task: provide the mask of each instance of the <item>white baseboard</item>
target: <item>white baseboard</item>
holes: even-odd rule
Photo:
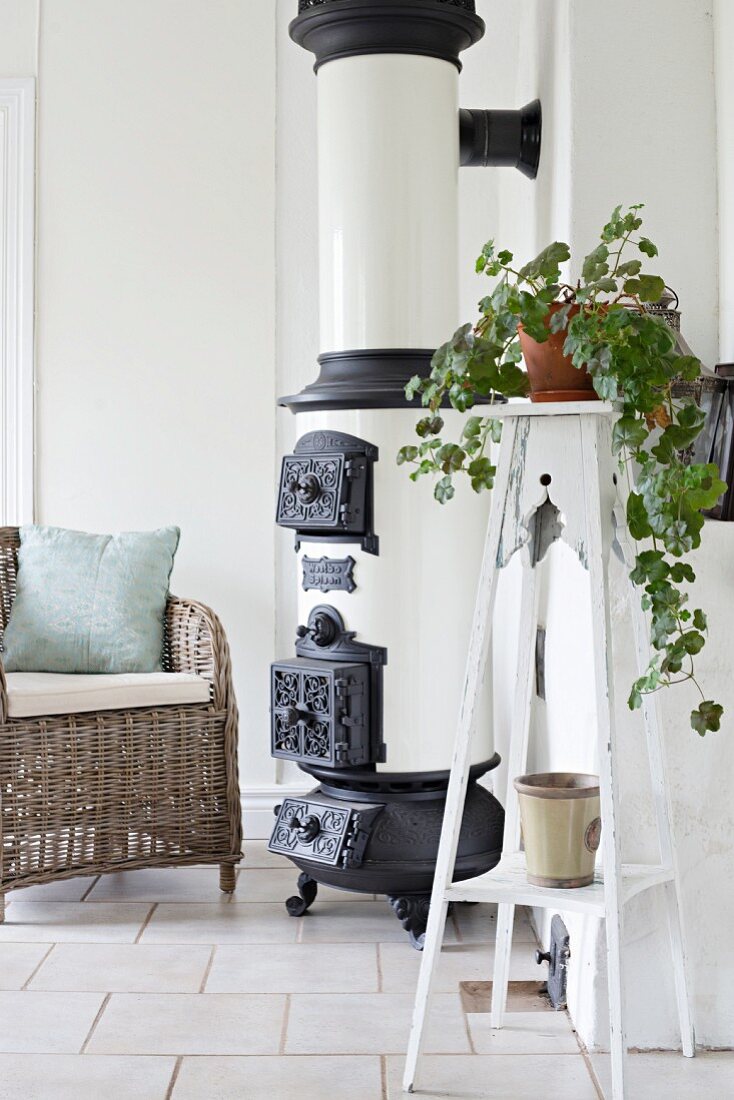
[[[245,843],[248,839],[269,839],[275,819],[274,807],[283,801],[285,797],[303,797],[310,788],[302,786],[280,785],[245,788],[241,791],[243,814],[243,831]]]

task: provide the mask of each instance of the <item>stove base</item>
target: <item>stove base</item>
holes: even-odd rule
[[[303,916],[316,899],[318,883],[346,890],[385,895],[416,949],[422,949],[444,812],[448,772],[414,776],[385,773],[360,773],[344,770],[325,779],[305,797],[310,804],[339,810],[370,811],[373,820],[360,856],[347,863],[322,863],[301,851],[286,854],[299,869],[298,893],[285,902],[290,915]],[[454,873],[454,879],[466,879],[486,872],[498,863],[502,848],[504,811],[495,796],[477,783],[478,778],[500,762],[496,755],[490,760],[473,768],[470,776]]]
[[[423,950],[431,900],[431,894],[390,896],[386,899],[407,933],[412,946],[419,951]],[[298,894],[287,898],[285,905],[290,916],[303,917],[317,898],[318,882],[304,871],[298,877],[297,884]]]

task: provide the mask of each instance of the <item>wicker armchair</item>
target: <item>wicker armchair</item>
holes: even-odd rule
[[[219,863],[222,891],[234,891],[236,865],[241,857],[241,813],[237,769],[238,714],[232,686],[229,650],[224,632],[214,612],[200,604],[172,597],[167,604],[163,667],[166,672],[194,672],[212,683],[209,703],[10,719],[5,676],[0,661],[0,923],[4,917],[5,894],[10,890],[63,878],[137,868]],[[0,646],[15,594],[19,537],[17,528],[0,528]]]

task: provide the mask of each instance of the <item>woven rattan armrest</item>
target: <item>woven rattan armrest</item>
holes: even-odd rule
[[[231,667],[228,643],[220,620],[210,608],[198,602],[170,596],[166,607],[163,663],[166,671],[195,673],[211,681],[213,690],[213,703],[218,710],[233,706],[231,678]]]

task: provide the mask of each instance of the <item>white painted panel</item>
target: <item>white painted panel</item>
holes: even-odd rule
[[[341,59],[322,66],[318,75],[321,352],[359,348],[432,348],[445,340],[458,325],[456,281],[458,133],[457,71],[452,64],[434,58],[390,54]]]
[[[34,310],[35,80],[28,77],[0,80],[0,524],[15,525],[32,522],[34,474],[33,465]]]

